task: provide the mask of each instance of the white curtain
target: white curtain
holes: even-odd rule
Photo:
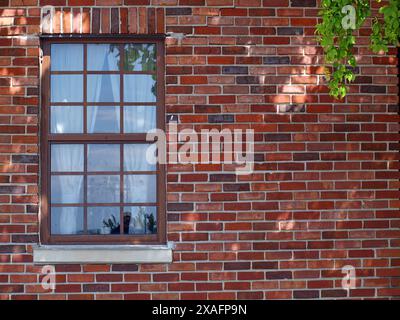
[[[120,102],[119,91],[120,82],[119,79],[119,75],[88,75],[88,102]],[[109,112],[111,108],[93,107],[93,112],[91,112],[90,126],[88,128],[88,132],[101,132],[101,126],[99,125],[101,117],[100,112]],[[113,107],[114,113],[110,115],[110,120],[115,123],[118,123],[120,108],[118,107]],[[104,62],[107,63],[107,58]]]
[[[83,133],[83,108],[80,106],[52,106],[51,109],[51,132],[54,133],[64,134],[67,133]]]
[[[82,172],[84,164],[84,150],[83,145],[71,144],[53,144],[51,150],[51,168],[52,172]],[[64,175],[60,176],[52,176],[52,203],[59,203],[68,204],[71,203],[77,203],[82,201],[83,187],[83,176],[79,175]],[[59,209],[59,220],[54,222],[53,226],[58,226],[57,231],[61,234],[76,234],[81,226],[82,213],[79,208],[70,207]],[[56,215],[52,215],[52,219],[56,219]]]
[[[119,94],[120,86],[119,75],[88,75],[88,102],[119,102],[120,100]],[[91,70],[113,71],[118,70],[118,60],[113,52],[110,51],[110,45],[88,45],[88,55],[90,58],[88,62],[88,69]],[[95,125],[101,121],[99,121],[100,113],[106,110],[103,108],[95,107],[91,113],[90,125],[88,129],[91,132],[101,132],[101,128],[99,128]],[[114,109],[114,115],[108,113],[108,117],[116,123],[118,123],[120,109],[116,106]]]
[[[83,71],[83,44],[51,44],[51,67],[52,71]]]
[[[88,44],[88,71],[118,71],[119,69],[118,62],[119,64],[119,52],[118,47],[114,47],[111,51],[111,45],[107,44]]]
[[[125,133],[146,133],[151,130],[156,128],[156,107],[150,106],[124,106],[124,129]]]
[[[147,150],[150,146],[149,144],[124,144],[124,171],[152,171],[156,170],[156,166],[148,162],[146,158],[146,154]],[[152,160],[155,164],[155,156]]]
[[[70,102],[83,102],[83,75],[57,75],[51,75],[51,102],[63,102],[65,103]]]
[[[157,197],[156,182],[156,175],[124,175],[124,201],[127,203],[141,203],[156,202]]]
[[[134,75],[124,75],[124,102],[156,102],[156,97],[154,93],[156,89],[156,83],[152,75],[145,75],[138,74]]]

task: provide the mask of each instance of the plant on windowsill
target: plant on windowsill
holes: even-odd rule
[[[157,228],[155,219],[153,213],[151,213],[147,215],[147,230],[152,234],[156,233],[156,228]]]
[[[124,234],[129,234],[129,230],[131,218],[131,212],[127,211],[123,213],[124,225]]]
[[[141,234],[145,233],[146,221],[146,215],[145,210],[143,207],[139,207],[137,215],[133,218],[133,232],[136,234]]]
[[[120,232],[120,225],[117,221],[114,215],[111,215],[111,219],[110,217],[107,221],[107,219],[104,219],[103,222],[104,227],[108,228],[110,230],[110,234],[119,234]]]

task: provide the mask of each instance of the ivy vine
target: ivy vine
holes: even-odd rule
[[[325,72],[330,93],[335,98],[344,98],[348,92],[348,85],[356,79],[355,71],[357,65],[354,53],[354,47],[356,44],[356,31],[362,27],[367,19],[371,17],[371,0],[322,0],[319,14],[322,18],[322,22],[317,25],[316,29],[317,39],[324,50],[326,68]],[[379,7],[379,15],[373,18],[370,47],[374,53],[383,52],[388,52],[390,46],[398,46],[400,37],[400,0],[390,0]],[[382,0],[376,0],[380,4]]]

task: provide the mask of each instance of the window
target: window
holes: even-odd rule
[[[104,244],[116,243],[137,244],[165,244],[165,176],[163,165],[152,163],[145,151],[155,145],[146,140],[146,132],[156,128],[164,129],[164,41],[159,38],[140,39],[124,38],[67,38],[43,38],[42,85],[41,177],[42,181],[41,234],[43,244],[85,244],[89,243]]]

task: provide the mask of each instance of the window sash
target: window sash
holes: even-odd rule
[[[164,80],[164,40],[162,36],[139,37],[135,36],[119,37],[71,37],[66,38],[58,37],[43,38],[41,43],[43,52],[41,82],[42,89],[41,154],[41,239],[43,243],[52,244],[61,244],[65,243],[76,244],[86,244],[90,243],[97,244],[147,244],[162,244],[166,242],[165,213],[166,182],[165,177],[165,165],[158,164],[155,172],[157,176],[156,180],[157,194],[158,198],[156,203],[143,203],[157,207],[157,234],[131,235],[120,234],[116,235],[51,235],[50,198],[50,179],[53,174],[50,169],[50,145],[56,143],[82,143],[86,145],[92,143],[112,144],[137,143],[152,143],[152,141],[146,141],[146,133],[92,133],[54,134],[50,132],[50,121],[49,112],[50,106],[66,105],[70,106],[77,105],[83,106],[84,110],[83,126],[87,129],[87,106],[115,105],[120,107],[120,126],[123,126],[123,106],[156,106],[156,127],[165,131]],[[120,82],[120,101],[116,103],[90,103],[86,101],[87,91],[86,84],[84,90],[84,97],[82,103],[50,103],[50,80],[51,74],[83,74],[85,78],[89,74],[118,74],[121,78],[126,74],[156,74],[157,78],[156,86],[157,94],[156,101],[147,103],[128,103],[122,102],[123,86]],[[85,44],[96,43],[110,43],[122,45],[128,43],[156,43],[156,71],[127,71],[122,68],[118,71],[87,71],[85,67],[82,72],[68,71],[55,71],[49,72],[50,62],[50,46],[55,43],[81,43]],[[131,205],[138,206],[138,203],[131,204],[121,202],[110,204],[110,206],[127,207]],[[84,49],[84,64],[87,65],[87,49]],[[113,174],[122,175],[126,174],[121,167],[121,172],[113,172]],[[88,207],[92,205],[85,200],[85,203],[81,204],[82,207]],[[86,226],[88,216],[87,211],[84,217]],[[64,205],[52,204],[51,206],[61,207]],[[121,223],[121,233],[123,232]]]

